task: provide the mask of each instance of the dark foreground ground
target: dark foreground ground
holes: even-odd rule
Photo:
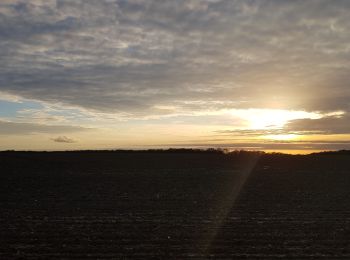
[[[0,259],[208,259],[350,259],[350,154],[330,154],[303,156],[269,155],[241,153],[230,154],[189,152],[113,152],[35,153],[0,152]]]

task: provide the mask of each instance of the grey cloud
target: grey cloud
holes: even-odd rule
[[[339,109],[349,111],[350,90],[349,86],[350,51],[348,45],[350,34],[349,1],[276,1],[272,0],[254,1],[225,0],[219,1],[200,0],[172,1],[111,0],[97,1],[88,0],[80,1],[59,0],[55,1],[19,1],[0,3],[0,91],[44,101],[67,104],[104,112],[124,112],[131,115],[156,114],[161,112],[153,107],[159,105],[174,105],[186,109],[186,102],[201,101],[203,105],[196,105],[195,110],[205,109],[205,102],[219,101],[214,108],[263,107],[328,111]]]
[[[56,138],[52,138],[51,140],[58,143],[73,143],[77,142],[73,139],[69,138],[65,136],[60,136]]]
[[[285,128],[286,131],[291,131],[304,132],[309,134],[315,132],[313,133],[326,134],[350,134],[350,115],[345,115],[341,117],[330,116],[319,119],[303,119],[293,120],[286,125]]]
[[[49,125],[29,123],[10,122],[6,121],[0,121],[0,135],[18,135],[29,134],[40,133],[57,134],[66,133],[79,132],[88,130],[89,129],[77,126],[55,125]]]

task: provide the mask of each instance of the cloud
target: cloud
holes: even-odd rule
[[[65,136],[60,136],[56,138],[52,138],[51,140],[55,142],[62,143],[73,143],[77,142],[73,139],[69,138]]]
[[[17,122],[1,121],[0,119],[0,135],[22,135],[39,133],[54,134],[80,132],[88,130],[88,128],[84,128],[79,126],[57,125],[50,125],[31,123],[23,123]]]
[[[239,129],[235,130],[217,130],[213,132],[223,136],[247,136],[245,137],[252,136],[256,136],[273,135],[284,134],[289,133],[291,132],[286,132],[285,130],[281,129],[270,129],[266,130],[260,129],[254,130],[256,129]]]
[[[321,134],[325,134],[329,135],[334,134],[350,134],[350,115],[345,115],[343,116],[329,116],[319,119],[303,119],[293,120],[285,126],[285,131],[303,132],[307,134],[313,134],[311,133]]]
[[[206,109],[206,104],[210,103],[213,109],[232,108],[269,108],[328,111],[337,110],[350,111],[349,67],[350,50],[348,43],[350,39],[350,1],[283,1],[269,0],[255,1],[163,0],[133,0],[75,1],[61,0],[53,1],[25,0],[7,1],[0,2],[0,55],[2,59],[0,66],[0,91],[11,95],[58,104],[74,106],[105,113],[123,113],[129,116],[167,114],[176,113],[172,110],[165,111],[156,107],[173,106],[180,110],[186,109],[193,103],[192,109],[199,111]]]

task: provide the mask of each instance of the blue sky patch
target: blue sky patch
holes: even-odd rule
[[[3,117],[7,117],[11,118],[16,116],[19,110],[20,111],[26,109],[43,109],[43,105],[39,102],[32,101],[28,101],[14,102],[10,101],[0,100],[0,116]]]

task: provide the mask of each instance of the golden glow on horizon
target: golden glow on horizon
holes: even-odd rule
[[[300,154],[307,154],[316,153],[324,151],[325,150],[309,149],[300,150],[296,149],[295,150],[289,149],[279,149],[281,150],[275,149],[264,149],[263,151],[267,153],[276,153],[293,154],[295,155]]]
[[[278,140],[282,141],[295,140],[299,137],[299,135],[293,134],[282,134],[278,135],[267,135],[263,136],[263,139]]]
[[[233,149],[251,149],[268,151],[273,146],[275,151],[288,151],[288,153],[307,153],[311,151],[322,151],[315,149],[321,148],[325,150],[341,148],[349,143],[350,135],[333,133],[313,132],[294,130],[291,126],[287,125],[289,121],[300,119],[317,119],[329,117],[340,118],[344,115],[345,111],[337,111],[326,113],[316,111],[312,112],[293,110],[269,109],[225,109],[221,110],[205,112],[191,116],[178,114],[173,117],[162,117],[150,119],[133,119],[129,125],[126,119],[122,124],[109,115],[97,114],[89,114],[94,120],[81,121],[82,131],[57,133],[41,132],[28,134],[16,133],[15,129],[12,134],[0,136],[0,150],[73,150],[96,149],[140,149],[163,148],[177,148],[186,147],[190,148],[221,147],[225,148],[232,144]],[[53,141],[60,136],[66,136],[76,142],[71,143]],[[43,127],[53,125],[50,120],[36,123],[33,119],[33,126],[39,126]],[[14,121],[13,126],[20,125],[29,121]]]

